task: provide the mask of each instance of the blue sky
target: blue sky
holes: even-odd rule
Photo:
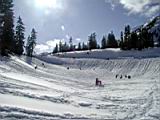
[[[83,42],[87,42],[88,35],[92,33],[92,32],[96,32],[97,36],[97,40],[100,42],[103,35],[107,35],[111,31],[113,30],[117,39],[120,37],[120,33],[124,28],[124,26],[128,24],[132,26],[132,27],[143,24],[160,11],[160,4],[159,0],[14,0],[15,8],[15,16],[16,18],[20,15],[22,18],[26,28],[26,39],[29,34],[32,28],[35,28],[38,33],[37,43],[36,50],[38,52],[51,51],[55,45],[57,43],[61,40],[63,41],[67,41],[71,35],[74,43]]]

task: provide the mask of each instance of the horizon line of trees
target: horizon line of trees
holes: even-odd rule
[[[26,53],[27,55],[32,57],[33,51],[36,44],[36,32],[34,28],[32,29],[31,34],[28,39],[25,47],[25,29],[23,21],[21,17],[19,16],[14,30],[14,15],[13,6],[14,8],[13,0],[0,0],[0,54],[3,56],[8,56],[8,54],[12,54],[21,55],[24,53],[24,48],[26,48]]]
[[[53,51],[53,54],[60,52],[69,52],[74,51],[89,50],[98,49],[113,48],[118,48],[118,42],[115,38],[113,31],[110,31],[112,32],[107,35],[109,36],[103,36],[101,43],[101,48],[100,45],[97,43],[96,34],[95,32],[88,36],[88,42],[86,43],[82,42],[84,43],[79,42],[78,45],[73,45],[73,39],[71,36],[68,43],[67,45],[67,42],[62,43],[62,41],[60,41],[58,45],[57,43]]]
[[[141,51],[140,50],[151,47],[155,47],[154,46],[153,34],[149,32],[148,32],[147,28],[140,28],[134,31],[131,31],[131,29],[130,25],[126,25],[124,31],[125,32],[121,31],[121,35],[120,40],[116,40],[115,36],[112,30],[107,36],[105,35],[103,36],[101,42],[101,46],[97,43],[96,34],[95,32],[88,36],[88,41],[85,45],[84,41],[83,43],[79,42],[78,45],[73,45],[73,43],[71,41],[73,40],[72,36],[69,40],[69,44],[68,46],[67,42],[63,43],[62,42],[61,40],[59,44],[56,44],[56,46],[53,51],[53,54],[60,52],[66,52],[75,51],[80,51],[96,49],[116,48],[120,48],[122,50],[130,50],[132,49],[137,50]]]
[[[131,29],[130,25],[129,25],[125,26],[125,28],[124,33],[122,30],[121,33],[121,38],[119,46],[122,50],[129,50],[133,49],[137,50],[141,50],[145,48],[154,47],[154,45],[153,34],[149,32],[148,32],[147,28],[145,28],[141,27],[135,30],[136,31],[131,31]]]

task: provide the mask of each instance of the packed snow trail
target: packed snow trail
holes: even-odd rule
[[[41,119],[47,120],[54,119],[71,119],[78,120],[76,119],[104,120],[154,120],[160,120],[160,71],[160,58],[153,58],[139,59],[131,58],[106,60],[102,59],[93,59],[81,58],[77,59],[69,58],[61,58],[49,56],[44,56],[45,62],[39,59],[35,58],[32,59],[24,57],[20,58],[11,56],[11,58],[3,58],[0,62],[0,119],[8,120],[9,119],[34,119],[32,120]],[[95,87],[95,78],[99,78],[105,86],[103,87]],[[123,79],[115,78],[116,75],[123,75]],[[124,75],[130,75],[132,79],[125,78]],[[39,66],[35,71],[34,67],[35,65]],[[58,64],[52,64],[53,62]],[[42,65],[43,62],[45,66]]]

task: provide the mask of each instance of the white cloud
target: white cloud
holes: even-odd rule
[[[112,10],[114,10],[114,9],[119,2],[119,0],[105,0],[106,3],[110,3],[111,5]]]
[[[67,35],[65,35],[66,39],[70,39],[70,37],[67,33]]]
[[[76,38],[76,42],[77,40],[78,42],[82,40],[80,38]]]
[[[61,27],[62,32],[63,31],[65,31],[65,28],[63,24]]]
[[[124,9],[128,10],[128,14],[138,14],[150,17],[151,16],[159,12],[160,10],[160,1],[158,0],[105,0],[106,3],[110,3],[112,8],[112,9],[119,4],[120,5],[122,5]]]
[[[38,53],[49,52],[50,50],[50,49],[48,45],[41,44],[37,44],[39,45],[36,45],[35,49],[36,53],[37,53],[40,54]]]
[[[59,44],[60,40],[59,39],[55,39],[53,40],[47,41],[46,44],[47,45],[50,47],[54,48],[56,45],[57,44]]]
[[[48,41],[44,44],[40,44],[36,45],[35,50],[37,54],[43,53],[46,52],[52,52],[54,48],[56,45],[57,43],[58,45],[60,41],[64,42],[64,39],[60,40],[62,39],[53,39],[55,40],[50,40]]]
[[[157,13],[155,12],[160,11],[160,6],[156,5],[158,6],[155,6],[149,9],[148,12],[145,13],[146,17],[147,15],[148,17],[153,15],[153,13]]]

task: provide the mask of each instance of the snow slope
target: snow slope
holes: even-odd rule
[[[38,56],[32,59],[24,56],[20,58],[12,56],[10,59],[1,57],[0,66],[0,119],[9,120],[17,119],[42,120],[64,120],[68,119],[79,120],[77,119],[86,120],[151,120],[160,120],[160,60],[159,53],[157,52],[151,55],[141,56],[141,52],[128,57],[129,53],[125,54],[115,54],[119,51],[113,52],[107,51],[111,56],[111,58],[106,60],[109,56],[106,57],[100,56],[99,51],[92,51],[98,53],[92,56],[88,59],[88,55],[84,52],[78,53],[61,54],[60,57],[50,56]],[[95,87],[95,78],[98,78],[103,81],[104,87]],[[118,74],[123,75],[122,79],[114,77]],[[130,75],[132,79],[125,78],[124,75]],[[35,65],[39,66],[37,70],[33,69]],[[148,53],[153,51],[151,49]],[[43,62],[45,66],[42,65]],[[69,70],[66,68],[69,67]],[[110,59],[115,58],[117,59]]]
[[[109,48],[107,49],[102,50],[100,49],[89,51],[76,51],[65,53],[63,53],[55,54],[53,55],[57,57],[54,57],[54,61],[53,58],[53,57],[49,55],[39,56],[41,55],[37,56],[37,58],[51,63],[60,64],[65,64],[63,63],[67,61],[66,60],[62,58],[88,58],[103,59],[107,59],[105,60],[112,59],[117,59],[134,58],[140,59],[149,58],[153,58],[160,57],[160,48],[151,48],[145,49],[141,51],[134,50],[124,51],[123,51],[118,48],[116,49]],[[63,59],[58,59],[60,57]]]

